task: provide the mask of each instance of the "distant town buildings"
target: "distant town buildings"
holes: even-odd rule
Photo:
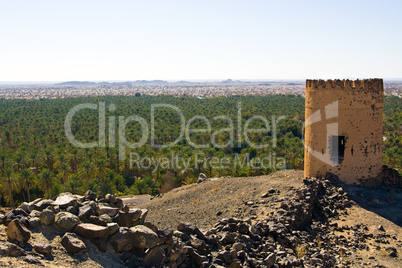
[[[247,95],[253,95],[262,96],[276,94],[291,94],[304,96],[304,82],[297,83],[281,82],[250,82],[230,81],[230,84],[227,80],[222,82],[188,82],[184,81],[176,82],[153,82],[144,83],[77,83],[71,84],[67,83],[57,84],[19,85],[0,85],[0,98],[11,99],[29,99],[52,98],[87,97],[109,95],[122,95],[131,96],[136,94],[155,95],[191,96],[201,99],[216,96]],[[384,82],[385,95],[392,95],[402,97],[402,81],[400,82]]]

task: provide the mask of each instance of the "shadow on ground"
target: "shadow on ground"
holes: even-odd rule
[[[342,185],[345,191],[349,194],[349,198],[358,204],[358,205],[367,210],[375,213],[382,217],[387,219],[397,225],[402,227],[402,189],[394,186],[382,186],[378,188],[371,188],[360,186],[352,186]]]

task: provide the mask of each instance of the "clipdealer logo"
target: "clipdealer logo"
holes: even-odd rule
[[[219,148],[234,147],[241,148],[242,144],[241,139],[242,134],[245,141],[250,147],[259,149],[263,148],[267,148],[271,145],[272,149],[276,147],[277,125],[279,121],[285,119],[285,116],[272,116],[270,120],[262,116],[253,116],[247,119],[243,127],[242,122],[242,111],[241,102],[238,103],[237,112],[237,129],[231,117],[224,115],[216,116],[211,120],[204,116],[196,115],[186,121],[184,114],[178,107],[170,104],[152,104],[150,111],[150,125],[142,116],[134,115],[128,117],[120,116],[108,116],[108,141],[106,141],[106,106],[105,102],[99,102],[98,104],[90,103],[79,104],[71,109],[66,116],[64,128],[66,136],[71,143],[79,148],[112,147],[116,147],[116,132],[118,133],[119,160],[124,160],[126,156],[126,148],[139,148],[145,145],[150,137],[150,144],[152,148],[167,148],[175,146],[184,138],[191,147],[198,149],[207,148],[211,143],[213,147]],[[180,118],[180,135],[172,142],[161,144],[157,144],[155,140],[155,111],[160,108],[169,109],[178,114]],[[98,141],[90,142],[83,142],[75,138],[72,129],[74,115],[84,109],[98,110],[99,119],[98,126],[99,136]],[[141,128],[141,138],[136,142],[131,142],[127,140],[126,133],[126,126],[131,122],[135,122],[139,124]],[[266,135],[271,134],[272,144],[254,144],[249,137],[249,133],[260,133]],[[210,143],[198,144],[191,140],[190,133],[209,133],[211,136]],[[215,138],[221,133],[229,133],[229,140],[224,144],[219,144]],[[218,129],[212,132],[212,122],[222,121],[227,123],[228,127]],[[262,122],[264,127],[259,129],[250,128],[250,124],[254,121],[258,121]],[[193,128],[192,123],[197,120],[205,122],[205,128]],[[110,104],[107,109],[112,112],[116,110],[115,104]],[[118,126],[116,131],[116,120],[118,118]]]

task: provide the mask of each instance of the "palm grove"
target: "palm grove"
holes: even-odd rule
[[[82,195],[88,188],[100,195],[111,193],[119,195],[128,194],[149,194],[154,195],[182,185],[196,182],[199,173],[204,173],[208,176],[253,176],[271,173],[279,168],[289,168],[302,169],[304,154],[302,139],[302,126],[304,119],[304,97],[288,95],[215,97],[203,99],[187,97],[136,95],[138,96],[109,96],[93,98],[43,99],[37,100],[0,100],[0,138],[1,202],[11,206],[40,197],[50,198],[64,191]],[[189,134],[191,142],[195,144],[208,144],[205,148],[195,149],[184,136],[175,146],[167,148],[153,148],[149,140],[142,146],[136,149],[127,148],[124,160],[119,160],[119,145],[101,148],[81,149],[71,144],[66,137],[64,126],[66,114],[76,105],[84,103],[97,103],[115,104],[116,109],[112,111],[106,109],[106,118],[137,115],[143,117],[147,122],[151,122],[150,108],[152,104],[171,104],[180,109],[187,120],[195,116],[204,116],[210,121],[212,130],[217,133],[214,138],[218,146],[211,144],[211,133],[194,132]],[[385,97],[384,118],[384,130],[385,134],[383,159],[385,164],[400,169],[402,164],[401,140],[400,136],[402,120],[402,100],[397,97]],[[240,120],[243,125],[253,116],[259,116],[269,119],[273,116],[285,116],[278,123],[275,137],[270,133],[249,133],[247,138],[243,133],[235,138],[240,140],[241,146],[219,146],[228,142],[231,138],[229,131],[218,131],[228,128],[228,120],[213,119],[219,116],[228,116],[234,122],[239,119],[238,106],[240,101],[242,110]],[[175,140],[180,134],[180,116],[174,110],[161,108],[155,111],[155,143],[166,144]],[[75,114],[72,124],[72,131],[77,140],[88,142],[98,142],[99,119],[97,111],[85,109]],[[273,162],[282,160],[282,165],[260,166],[252,169],[249,165],[214,166],[197,164],[194,155],[198,155],[205,160],[214,158],[225,159],[235,162],[237,157],[255,159],[270,156]],[[165,167],[152,165],[130,165],[130,155],[135,154],[138,158],[173,160],[172,154],[189,161],[188,166],[169,164]],[[134,142],[141,139],[141,125],[135,122],[127,123],[125,134],[128,140]],[[204,120],[193,120],[192,127],[202,129],[207,127]],[[253,120],[249,127],[257,129],[265,128],[262,120]],[[266,148],[256,149],[244,139],[249,138],[253,144],[267,144]],[[106,141],[110,133],[106,130]]]

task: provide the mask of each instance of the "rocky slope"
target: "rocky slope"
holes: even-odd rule
[[[201,183],[179,188],[154,199],[138,208],[130,208],[123,205],[122,200],[111,195],[99,198],[89,190],[84,197],[65,193],[52,200],[35,200],[1,216],[0,237],[0,266],[29,267],[33,266],[62,267],[261,267],[358,267],[364,266],[385,267],[400,267],[402,263],[399,254],[402,243],[400,222],[391,217],[394,223],[360,206],[364,197],[360,188],[346,187],[331,179],[302,178],[302,173],[297,171],[281,171],[270,175],[250,178],[231,178],[209,179]],[[387,198],[399,201],[401,189],[384,187],[369,193],[381,196],[385,191]],[[394,208],[393,212],[401,212],[399,205],[390,203]]]

